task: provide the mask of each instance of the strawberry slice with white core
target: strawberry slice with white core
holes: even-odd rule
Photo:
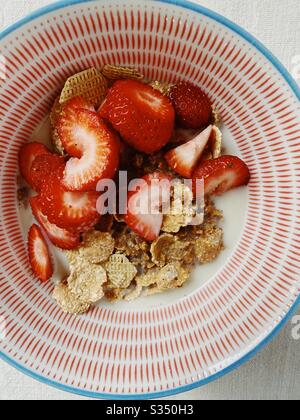
[[[39,199],[42,211],[47,217],[50,223],[54,224],[61,228],[69,230],[78,233],[84,232],[90,230],[99,220],[100,216],[97,210],[97,202],[100,195],[96,191],[82,192],[71,192],[66,190],[62,182],[64,174],[64,164],[49,177],[48,183],[45,183],[40,195]]]
[[[197,180],[204,180],[205,194],[219,196],[228,191],[235,188],[246,185],[249,183],[251,175],[248,167],[240,158],[233,156],[222,156],[220,158],[208,161],[199,166],[194,173],[193,177],[194,193],[196,193],[195,189]]]
[[[62,249],[66,250],[77,249],[80,245],[80,234],[73,232],[60,228],[56,225],[49,222],[48,218],[43,213],[39,201],[39,197],[32,197],[30,200],[31,209],[35,218],[41,226],[45,231],[50,241],[56,246]]]
[[[37,278],[42,282],[46,282],[52,277],[53,273],[53,267],[49,251],[48,246],[44,238],[40,228],[34,224],[31,228],[29,232],[28,239],[28,244],[29,260],[33,271]]]
[[[75,123],[77,119],[76,110],[85,110],[95,112],[95,107],[82,97],[75,97],[63,104],[55,122],[55,125],[58,130],[59,126],[59,121],[61,117],[63,117]],[[82,155],[81,145],[74,144],[72,137],[65,136],[61,136],[59,129],[58,133],[61,142],[66,153],[71,156],[80,158]]]
[[[210,138],[213,128],[211,124],[209,127],[202,132],[195,138],[189,142],[179,146],[177,148],[170,151],[166,154],[165,158],[169,165],[174,171],[180,175],[185,178],[191,178],[194,171],[203,153]]]
[[[146,176],[136,183],[133,189],[137,191],[129,193],[128,198],[128,210],[124,220],[132,230],[140,236],[148,241],[155,241],[159,236],[163,221],[162,207],[166,208],[170,205],[171,189],[171,179],[167,175],[160,173],[155,173]]]
[[[103,179],[112,179],[119,165],[120,151],[120,144],[118,136],[102,121],[96,113],[84,110],[75,110],[71,119],[68,115],[64,116],[59,120],[58,129],[64,147],[66,142],[73,143],[76,147],[77,151],[81,151],[81,156],[70,159],[66,165],[63,183],[66,189],[70,191],[87,191],[96,190],[97,183]]]

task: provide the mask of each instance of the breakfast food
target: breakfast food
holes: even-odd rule
[[[50,116],[52,150],[41,143],[28,143],[21,148],[19,155],[20,172],[26,184],[35,193],[22,195],[22,200],[28,200],[35,221],[29,231],[28,240],[29,260],[34,274],[42,282],[48,281],[54,275],[54,260],[51,254],[51,246],[56,247],[66,259],[69,268],[54,286],[53,297],[64,312],[81,315],[104,298],[112,302],[120,300],[132,301],[140,296],[147,296],[182,287],[189,279],[196,266],[214,261],[224,249],[224,235],[219,223],[224,215],[214,206],[213,197],[249,183],[250,175],[247,165],[238,157],[222,155],[222,132],[219,126],[220,118],[206,94],[200,87],[188,82],[180,82],[172,85],[158,81],[145,81],[143,76],[137,69],[107,64],[100,70],[92,68],[70,77],[53,105]]]

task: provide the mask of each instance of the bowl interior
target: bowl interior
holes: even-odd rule
[[[64,386],[99,394],[152,394],[192,385],[221,371],[255,348],[285,316],[299,294],[299,221],[296,216],[299,206],[299,134],[300,122],[298,98],[275,66],[256,46],[202,9],[202,13],[166,3],[142,0],[135,4],[120,0],[84,2],[44,14],[20,27],[1,41],[1,49],[6,61],[6,79],[0,81],[0,195],[1,199],[0,214],[0,277],[1,314],[6,322],[6,337],[1,343],[2,352],[25,368]],[[221,199],[218,204],[225,214],[224,222],[226,250],[216,263],[199,269],[188,286],[184,289],[131,304],[110,305],[102,304],[85,316],[76,318],[62,313],[51,299],[52,283],[42,287],[34,281],[27,261],[26,234],[30,218],[27,212],[19,212],[16,196],[17,157],[20,146],[28,140],[42,135],[36,129],[45,118],[67,77],[92,66],[99,68],[108,63],[135,66],[150,80],[172,82],[182,79],[190,80],[204,88],[221,114],[224,124],[226,152],[240,155],[248,164],[253,175],[249,189],[236,191]]]

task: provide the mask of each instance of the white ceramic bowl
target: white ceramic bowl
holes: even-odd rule
[[[272,338],[299,302],[300,232],[299,206],[300,202],[299,89],[281,65],[261,44],[239,27],[210,11],[182,0],[146,1],[109,0],[89,1],[70,0],[58,3],[41,10],[13,26],[0,35],[0,49],[6,61],[6,79],[0,81],[0,240],[1,357],[22,371],[44,382],[66,390],[89,396],[108,398],[126,398],[161,397],[192,389],[216,378],[244,362]],[[215,263],[198,269],[192,281],[183,289],[129,304],[101,305],[81,318],[63,314],[51,298],[52,284],[41,286],[32,276],[27,258],[26,237],[29,215],[19,212],[16,196],[17,157],[20,146],[31,138],[33,130],[46,116],[66,77],[90,66],[100,67],[107,63],[137,66],[150,79],[171,82],[183,78],[203,86],[221,113],[224,121],[226,151],[240,155],[248,164],[253,175],[249,188],[230,193],[217,202],[226,215],[224,223],[226,250]]]

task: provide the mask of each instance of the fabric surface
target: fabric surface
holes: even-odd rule
[[[297,341],[292,333],[293,326],[291,321],[275,340],[249,363],[223,378],[205,387],[173,398],[174,399],[221,400],[269,399],[274,400],[298,400],[300,396],[300,335]],[[300,0],[198,0],[197,2],[227,17],[246,29],[262,41],[281,61],[300,83]],[[38,383],[18,372],[11,367],[0,361],[0,400],[55,400],[59,399],[63,400],[80,399],[79,397],[67,394]],[[0,30],[38,8],[49,4],[51,0],[0,0]],[[300,321],[300,309],[298,313]]]

